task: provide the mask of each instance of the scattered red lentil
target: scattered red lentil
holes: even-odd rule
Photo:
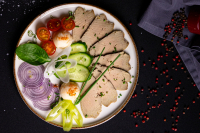
[[[126,113],[126,110],[124,108],[123,112]]]

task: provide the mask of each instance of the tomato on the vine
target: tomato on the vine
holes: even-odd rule
[[[50,38],[50,34],[49,30],[45,27],[40,27],[37,31],[37,36],[40,41],[48,41]]]
[[[42,43],[42,48],[46,51],[48,55],[53,55],[55,53],[56,49],[56,48],[55,44],[51,41],[46,41]]]
[[[51,31],[56,31],[60,29],[61,27],[61,21],[58,19],[52,19],[48,21],[47,24],[47,28]]]
[[[61,22],[61,24],[63,28],[64,29],[68,31],[74,29],[75,25],[75,24],[74,20],[69,17],[65,18],[67,17],[64,17]]]

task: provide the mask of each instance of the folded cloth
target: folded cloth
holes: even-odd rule
[[[170,22],[174,12],[181,10],[179,9],[185,7],[185,12],[187,17],[188,15],[190,6],[195,5],[200,5],[200,0],[152,0],[152,1],[143,16],[138,24],[138,26],[151,33],[157,36],[162,38],[165,32],[164,29],[165,25],[169,23]],[[183,31],[183,35],[187,35],[188,37],[188,41],[183,38],[179,39],[179,44],[176,44],[177,38],[176,40],[177,36],[174,40],[174,45],[179,53],[179,54],[188,70],[192,77],[199,90],[200,90],[200,47],[196,46],[190,47],[192,41],[190,41],[194,38],[195,34],[190,33],[188,29],[184,28]],[[173,35],[168,35],[167,40],[171,40],[172,36]]]

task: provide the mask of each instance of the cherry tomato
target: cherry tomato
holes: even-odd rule
[[[52,41],[46,41],[42,43],[42,48],[46,51],[48,55],[53,55],[55,53],[56,49],[56,47]]]
[[[37,36],[40,41],[48,41],[50,38],[50,34],[49,30],[45,27],[40,27],[37,31]]]
[[[48,21],[47,24],[47,28],[51,31],[56,31],[60,29],[61,27],[61,21],[58,19],[52,19]]]
[[[75,25],[74,21],[70,18],[67,20],[66,21],[66,17],[64,17],[61,22],[61,24],[63,28],[64,29],[68,31],[74,29]]]

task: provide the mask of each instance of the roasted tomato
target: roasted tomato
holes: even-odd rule
[[[47,28],[51,31],[56,31],[60,29],[61,27],[61,21],[58,19],[52,19],[48,21],[47,24]]]
[[[50,34],[49,30],[45,27],[40,27],[37,31],[37,36],[40,41],[48,41],[50,38]]]
[[[63,28],[64,29],[68,31],[74,29],[75,25],[74,21],[70,18],[69,17],[65,18],[67,17],[64,17],[61,22],[61,24]]]
[[[53,42],[51,41],[46,41],[42,43],[42,48],[46,51],[48,55],[53,55],[55,53],[56,49],[56,48]]]

